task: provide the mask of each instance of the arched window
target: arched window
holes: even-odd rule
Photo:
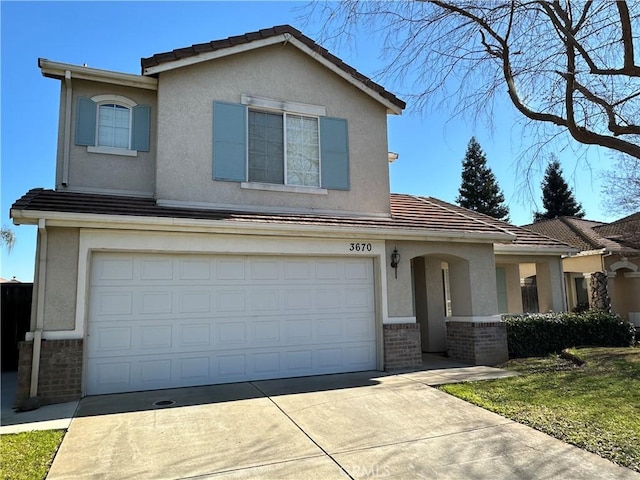
[[[76,131],[75,140],[76,145],[85,145],[90,153],[102,153],[132,156],[137,155],[137,151],[149,151],[150,135],[150,105],[139,105],[129,98],[119,95],[98,95],[91,98],[81,97],[77,99]]]

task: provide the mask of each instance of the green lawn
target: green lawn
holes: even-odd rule
[[[0,436],[0,480],[41,480],[45,478],[55,454],[64,435],[64,430],[50,430],[48,431],[36,431],[4,435]]]
[[[640,348],[587,348],[569,350],[585,363],[581,366],[555,356],[511,360],[500,367],[521,372],[520,376],[497,380],[445,385],[439,388],[446,392],[601,456],[621,465],[640,472]]]

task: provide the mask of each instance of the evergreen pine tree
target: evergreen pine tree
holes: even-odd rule
[[[491,169],[487,167],[486,157],[475,137],[472,137],[469,143],[463,160],[462,181],[456,201],[462,207],[505,221],[509,221],[509,210],[505,203],[504,196]]]
[[[544,178],[541,185],[544,212],[534,212],[534,222],[538,222],[542,220],[553,219],[562,216],[571,216],[581,218],[585,216],[582,206],[577,202],[562,175],[562,170],[558,161],[554,158],[546,168]]]

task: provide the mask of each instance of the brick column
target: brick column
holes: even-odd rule
[[[456,321],[447,321],[447,346],[448,356],[453,359],[477,365],[494,365],[508,361],[508,352],[506,323],[499,321],[494,322],[474,321]]]
[[[389,371],[422,366],[422,360],[420,326],[418,323],[400,323],[398,324],[383,324],[383,331],[384,355],[384,367],[385,371]]]
[[[41,345],[40,370],[38,384],[38,397],[41,405],[67,402],[81,398],[81,388],[83,353],[83,339],[75,340],[43,340]],[[16,405],[20,405],[30,397],[31,370],[33,350],[33,341],[19,343],[19,362],[17,376],[17,386]]]

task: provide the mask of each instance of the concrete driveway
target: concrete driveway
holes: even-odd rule
[[[386,376],[378,372],[358,373],[91,397],[82,400],[49,473],[48,479],[235,479],[254,478],[277,479],[370,479],[374,478],[403,479],[640,479],[640,475],[596,456],[443,393],[425,384],[429,371]]]

